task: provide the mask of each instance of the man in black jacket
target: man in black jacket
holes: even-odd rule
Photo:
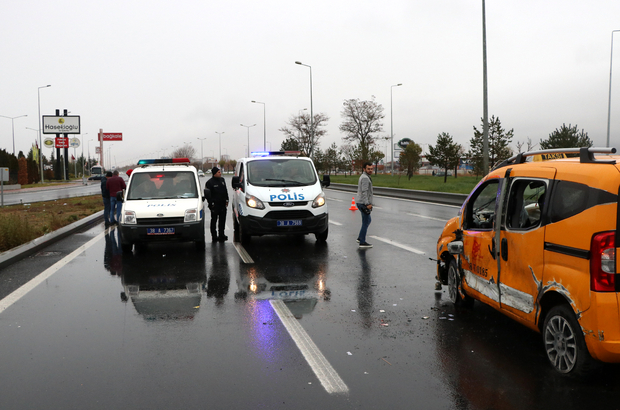
[[[106,186],[107,179],[113,176],[112,172],[108,171],[105,176],[101,177],[101,189],[104,206],[104,212],[105,226],[106,228],[110,226],[110,219],[109,217],[111,205],[110,200],[110,194]]]
[[[228,191],[223,177],[222,177],[220,168],[214,167],[212,170],[212,177],[205,183],[205,188],[210,190],[211,194],[211,198],[209,200],[209,208],[211,211],[211,218],[210,229],[213,242],[221,241],[225,241],[229,238],[224,234],[227,208],[229,201]],[[219,236],[216,234],[219,229]]]

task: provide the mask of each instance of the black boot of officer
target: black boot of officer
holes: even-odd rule
[[[224,234],[225,228],[227,208],[229,200],[227,187],[226,187],[224,178],[222,177],[220,168],[214,167],[212,170],[212,177],[206,182],[205,187],[211,191],[211,199],[209,202],[209,208],[211,211],[211,215],[210,230],[213,242],[221,241],[225,241],[229,238]]]

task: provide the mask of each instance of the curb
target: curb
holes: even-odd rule
[[[387,196],[395,198],[407,199],[427,202],[440,204],[451,205],[460,207],[468,196],[467,194],[459,194],[439,192],[403,189],[395,188],[373,187],[373,194],[381,196]],[[341,191],[352,192],[357,192],[357,185],[333,183],[327,188]]]
[[[0,269],[4,268],[22,259],[35,253],[41,249],[68,236],[77,231],[89,225],[94,224],[103,219],[103,210],[98,212],[64,227],[44,235],[29,242],[9,250],[0,254]]]

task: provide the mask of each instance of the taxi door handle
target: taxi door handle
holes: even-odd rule
[[[501,256],[504,261],[507,261],[508,255],[508,251],[507,240],[506,238],[502,238],[501,243],[501,247],[500,252],[501,250]]]
[[[492,244],[492,248],[488,244],[488,249],[491,255],[494,260],[496,259],[496,252],[495,243],[493,240]]]

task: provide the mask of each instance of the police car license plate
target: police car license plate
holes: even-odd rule
[[[147,228],[147,235],[174,235],[175,233],[175,228],[173,227],[169,227],[167,228]]]
[[[280,227],[300,226],[302,226],[302,220],[278,220],[277,222],[277,226]]]

